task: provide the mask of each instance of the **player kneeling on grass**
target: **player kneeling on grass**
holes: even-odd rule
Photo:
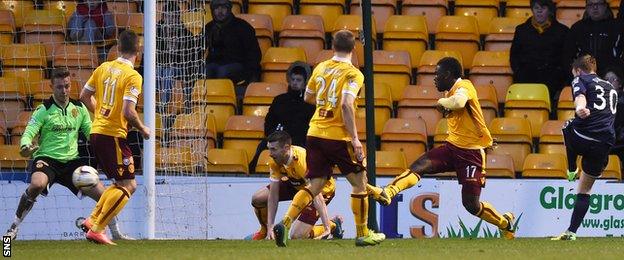
[[[265,238],[274,239],[273,226],[279,201],[292,200],[296,193],[308,183],[305,178],[306,170],[306,150],[302,147],[291,145],[291,137],[286,131],[275,131],[267,137],[267,145],[271,158],[269,163],[270,173],[270,184],[257,191],[252,198],[252,206],[260,224],[260,230],[245,239],[260,240]],[[335,189],[335,180],[331,176],[323,188],[321,193],[317,195],[313,201],[313,208],[310,204],[305,208],[294,223],[290,236],[294,239],[300,239],[313,238],[317,239],[328,238],[330,233],[334,239],[343,237],[342,220],[339,216],[335,216],[332,220],[328,220],[326,203],[330,202],[334,195]],[[323,224],[314,226],[320,216]]]
[[[76,168],[88,164],[88,160],[78,157],[78,137],[80,132],[89,137],[91,126],[90,116],[85,106],[79,101],[69,98],[71,88],[70,73],[66,68],[58,68],[53,70],[51,79],[53,95],[34,111],[21,139],[20,144],[20,153],[22,157],[34,157],[30,166],[31,176],[30,184],[21,197],[17,208],[15,220],[5,234],[15,240],[18,232],[18,227],[32,208],[39,194],[47,195],[49,186],[55,183],[63,185],[80,198],[85,195],[98,202],[105,189],[100,181],[95,186],[78,189],[72,182],[72,174]],[[108,224],[114,239],[129,239],[119,232],[115,218]],[[39,136],[37,142],[33,142],[36,136]]]
[[[574,102],[576,107],[575,118],[567,122],[563,129],[563,133],[568,163],[568,180],[573,181],[577,174],[577,156],[582,156],[582,167],[583,171],[580,175],[580,179],[578,184],[576,201],[568,229],[558,237],[552,238],[552,240],[576,240],[576,233],[588,210],[591,189],[596,178],[600,177],[608,162],[608,154],[615,141],[615,132],[613,126],[615,118],[618,95],[613,86],[607,81],[600,79],[596,74],[596,60],[588,54],[576,59],[572,65],[572,72],[575,77],[572,83]]]
[[[367,189],[374,199],[384,205],[390,204],[392,198],[401,191],[411,187],[420,181],[422,175],[432,174],[451,171],[455,171],[462,188],[462,204],[468,212],[498,227],[501,232],[501,236],[507,239],[513,239],[515,233],[513,221],[514,217],[512,213],[499,214],[490,203],[480,201],[480,193],[485,184],[485,148],[492,146],[493,140],[485,123],[475,87],[469,80],[462,79],[462,68],[458,60],[451,58],[443,58],[437,64],[434,82],[438,91],[446,93],[445,97],[438,100],[439,108],[447,118],[449,133],[445,144],[429,151],[416,160],[406,171],[398,176],[388,185],[384,189],[367,185]]]

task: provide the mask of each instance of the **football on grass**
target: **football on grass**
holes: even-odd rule
[[[87,188],[95,186],[99,181],[99,177],[98,172],[95,168],[88,166],[81,166],[76,168],[72,176],[72,180],[74,185],[78,188]]]

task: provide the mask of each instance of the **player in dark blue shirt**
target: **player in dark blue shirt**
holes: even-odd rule
[[[585,55],[576,59],[572,65],[572,72],[575,78],[572,83],[574,102],[576,107],[575,118],[567,122],[563,129],[564,140],[566,148],[568,164],[568,180],[573,181],[578,172],[576,162],[577,156],[582,155],[582,172],[579,176],[579,181],[577,189],[577,198],[568,229],[558,237],[551,238],[555,240],[576,240],[576,233],[589,207],[589,201],[591,189],[595,180],[600,177],[608,162],[608,154],[615,141],[615,135],[613,125],[615,118],[618,95],[615,89],[609,82],[599,78],[596,74],[596,59],[589,55]]]

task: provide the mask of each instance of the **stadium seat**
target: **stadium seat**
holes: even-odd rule
[[[19,67],[40,68],[44,68],[47,66],[46,61],[46,53],[45,46],[41,44],[13,44],[9,45],[0,46],[1,50],[0,59],[2,62],[3,67]]]
[[[114,14],[120,14],[137,13],[138,11],[137,3],[133,1],[107,1],[107,5],[110,12]]]
[[[352,31],[356,38],[356,42],[354,50],[354,53],[358,60],[358,64],[363,65],[364,63],[364,54],[363,39],[359,38],[360,34],[363,30],[362,17],[358,15],[342,15],[337,18],[333,28],[332,32],[336,32],[343,29]],[[374,50],[376,43],[376,30],[373,25],[371,35],[373,43],[372,44]],[[372,24],[376,23],[375,22],[375,18],[371,16]]]
[[[246,151],[248,158],[252,158],[255,154],[258,143],[264,138],[264,117],[235,115],[228,118],[223,135],[223,148],[228,149],[242,149]]]
[[[448,0],[404,0],[402,3],[402,9],[401,14],[411,16],[415,15],[424,16],[426,19],[427,24],[427,28],[429,28],[429,33],[436,33],[437,29],[437,25],[440,18],[448,14]]]
[[[326,33],[331,32],[333,28],[335,22],[339,16],[344,14],[345,6],[345,0],[299,0],[299,10],[300,14],[305,15],[316,15],[321,16],[324,24],[324,28]]]
[[[16,26],[14,20],[12,12],[8,10],[0,10],[0,45],[8,45],[13,43],[16,30]]]
[[[479,32],[482,34],[486,34],[490,26],[490,22],[493,18],[498,16],[498,12],[499,0],[455,0],[455,16],[474,16],[477,20]]]
[[[279,47],[296,47],[303,48],[306,53],[306,57],[312,57],[325,48],[325,32],[321,17],[314,15],[290,15],[284,18],[284,23],[282,27],[282,30],[279,34]]]
[[[373,53],[373,71],[375,80],[379,82],[384,82],[390,86],[393,102],[402,99],[404,88],[411,83],[411,66],[409,53],[405,51],[393,51],[375,50]]]
[[[475,54],[480,48],[480,40],[479,31],[476,18],[472,16],[443,16],[438,23],[437,27],[437,31],[435,35],[435,42],[436,50],[458,51],[462,57],[462,64],[464,69],[471,69],[473,58]]]
[[[280,94],[287,92],[288,88],[287,84],[279,83],[253,82],[248,85],[246,90],[245,95],[243,99],[243,115],[254,116],[260,116],[264,117],[268,112],[269,108],[273,101],[274,97]]]
[[[403,152],[399,151],[376,151],[376,158],[375,162],[376,168],[376,174],[379,176],[396,176],[404,172],[407,168],[407,164]]]
[[[0,77],[0,113],[2,113],[4,122],[2,122],[5,131],[7,131],[15,125],[18,121],[18,116],[20,112],[25,110],[27,106],[27,98],[24,89],[24,81],[20,78]]]
[[[0,111],[0,145],[3,145],[7,143],[6,136],[7,136],[6,117],[4,112],[2,111]]]
[[[263,56],[269,48],[272,47],[274,34],[273,25],[270,15],[264,14],[240,14],[236,16],[246,21],[255,29],[256,37],[260,47]]]
[[[531,124],[527,119],[521,118],[511,118],[506,117],[502,118],[496,118],[492,120],[489,127],[492,137],[496,140],[497,145],[493,147],[493,154],[505,154],[512,157],[515,165],[523,165],[524,160],[527,155],[532,152]]]
[[[475,85],[487,86],[488,85],[493,86],[496,90],[498,102],[503,102],[506,97],[508,87],[513,83],[512,72],[509,61],[509,52],[505,51],[480,51],[475,54],[469,76],[470,81]]]
[[[185,27],[195,36],[198,36],[203,33],[204,27],[208,23],[212,20],[211,14],[209,10],[205,11],[185,12],[180,13],[180,19]],[[208,16],[205,14],[209,14]]]
[[[557,120],[565,120],[570,119],[575,117],[575,107],[573,99],[571,87],[566,85],[561,91],[559,96],[557,108]]]
[[[526,158],[523,165],[522,178],[558,178],[567,179],[567,166],[566,159],[565,155],[561,154],[529,154]]]
[[[604,179],[615,179],[622,182],[621,163],[619,157],[616,155],[609,155],[608,163],[605,169],[602,174],[601,178]]]
[[[526,18],[506,17],[496,17],[491,20],[489,29],[488,34],[485,38],[484,50],[489,51],[509,51],[512,43],[515,32],[515,28],[526,21]]]
[[[496,178],[515,178],[515,170],[513,160],[510,156],[506,155],[494,154],[486,154],[486,177],[489,178],[493,177]]]
[[[429,134],[435,133],[435,129],[438,121],[442,118],[442,114],[436,110],[438,99],[444,97],[444,94],[440,92],[433,86],[421,86],[419,85],[415,86],[411,85],[406,87],[403,97],[398,103],[397,110],[398,108],[398,118],[410,119],[421,118],[426,122],[427,132]]]
[[[244,150],[238,149],[209,149],[206,160],[205,171],[209,173],[217,173],[221,174],[226,173],[238,173],[247,174],[249,173],[248,166],[248,157]]]
[[[2,73],[3,77],[10,78],[19,78],[23,80],[23,93],[30,93],[31,89],[35,89],[39,86],[40,82],[44,80],[44,69],[40,68],[16,68],[2,67]]]
[[[59,45],[54,50],[52,62],[54,67],[67,67],[70,72],[72,80],[77,80],[80,84],[82,86],[88,81],[94,69],[99,65],[96,57],[97,50],[95,46],[87,44],[77,45],[68,44],[66,45]]]
[[[569,19],[578,21],[582,19],[584,14],[585,10],[586,1],[576,0],[560,0],[557,2],[556,15],[557,19]]]
[[[33,1],[28,0],[0,0],[0,10],[7,10],[12,11],[15,23],[19,28],[19,25],[23,24],[23,20],[26,19],[28,13],[36,9],[35,8]]]
[[[393,15],[388,18],[383,34],[383,50],[390,51],[408,51],[410,58],[410,62],[413,69],[417,68],[422,55],[427,48],[428,44],[428,31],[425,18],[420,16]]]
[[[540,132],[538,149],[539,153],[549,154],[556,153],[566,154],[566,149],[564,145],[564,142],[562,130],[565,121],[561,120],[550,120],[543,123]]]
[[[32,111],[22,111],[18,113],[17,117],[17,121],[12,124],[8,124],[11,128],[10,134],[10,138],[11,144],[20,144],[20,140],[27,126],[32,114]]]
[[[156,171],[167,171],[189,173],[194,173],[197,167],[201,166],[201,163],[197,163],[204,161],[203,157],[198,157],[199,160],[194,160],[191,148],[187,147],[176,146],[170,147],[164,147],[156,146],[156,154],[155,158],[156,164]]]
[[[180,114],[176,116],[174,123],[170,131],[170,136],[174,141],[177,146],[188,147],[192,148],[194,150],[203,150],[204,154],[208,150],[216,147],[217,134],[215,119],[213,114],[200,113],[196,113],[186,114]]]
[[[115,23],[118,29],[120,30],[130,29],[137,33],[137,34],[142,35],[143,33],[143,13],[115,13],[114,15],[115,19]]]
[[[261,61],[262,71],[262,82],[287,83],[285,75],[292,62],[299,61],[307,62],[306,55],[304,49],[300,48],[272,47],[271,46],[263,56]]]
[[[18,143],[17,145],[0,145],[0,168],[13,171],[14,170],[25,170],[28,166],[29,159],[20,156],[19,152],[20,148]]]
[[[458,59],[461,64],[462,58],[460,52],[452,51],[428,50],[422,54],[418,67],[417,72],[417,78],[416,80],[418,85],[427,86],[434,86],[434,81],[436,65],[439,60],[445,57],[452,57]]]
[[[396,13],[397,5],[397,0],[371,0],[371,10],[375,17],[375,23],[372,25],[375,26],[378,33],[383,33],[384,31],[385,25],[388,18]],[[361,1],[359,0],[352,0],[350,6],[350,14],[358,15],[362,16]]]
[[[531,10],[530,1],[528,0],[507,0],[506,3],[505,13],[505,17],[516,18],[521,18],[525,20],[525,21],[533,15]]]
[[[381,134],[385,124],[389,120],[393,114],[393,107],[391,91],[389,86],[385,83],[379,82],[374,82],[374,103],[375,125],[375,135],[380,135]],[[365,112],[366,102],[365,87],[360,90],[359,96],[356,100],[357,105],[359,109],[356,112],[358,117],[365,117]]]
[[[359,117],[357,114],[355,120],[356,126],[356,130],[358,134],[359,139],[361,142],[363,146],[363,150],[366,154],[367,149],[366,144],[367,138],[366,119],[365,117]]]
[[[437,147],[445,143],[446,143],[446,139],[448,136],[448,128],[447,119],[445,118],[441,118],[436,125],[435,131],[433,137],[433,147]]]
[[[58,10],[63,12],[65,16],[66,21],[69,20],[70,16],[75,12],[77,4],[75,1],[59,0],[45,0],[44,3],[43,9],[46,10]]]
[[[269,150],[263,150],[260,154],[258,160],[255,170],[255,173],[260,174],[269,174],[270,172],[269,163],[271,159]]]
[[[293,0],[249,0],[248,7],[248,14],[264,14],[269,15],[272,19],[273,28],[276,32],[280,32],[282,28],[283,21],[286,16],[293,14]]]
[[[334,54],[333,50],[321,50],[315,57],[313,64],[315,66],[324,61],[328,60],[332,58]],[[352,55],[351,59],[351,63],[357,68],[359,68],[359,65],[358,60],[356,55]]]
[[[211,79],[209,80],[197,80],[194,85],[191,95],[191,101],[194,106],[203,107],[205,104],[205,112],[215,115],[215,119],[217,132],[222,133],[225,129],[226,123],[229,117],[234,115],[236,110],[237,102],[233,83],[228,79]]]
[[[489,85],[481,86],[477,85],[475,87],[481,108],[482,108],[483,115],[486,125],[489,125],[492,119],[496,118],[498,114],[498,102],[496,90],[493,86]]]
[[[392,118],[387,121],[381,135],[381,151],[402,151],[408,164],[410,164],[414,161],[428,149],[426,125],[423,119],[410,119]]]
[[[531,122],[532,136],[536,139],[539,135],[542,123],[549,119],[550,107],[551,109],[549,95],[547,85],[539,84],[514,84],[509,87],[506,98],[504,111],[505,117],[518,117],[527,119]]]
[[[34,10],[27,13],[27,16],[22,20],[23,24],[17,24],[21,29],[18,33],[20,42],[28,44],[41,44],[46,47],[47,60],[49,61],[53,60],[51,56],[55,48],[64,45],[65,41],[65,21],[64,12],[57,10]]]

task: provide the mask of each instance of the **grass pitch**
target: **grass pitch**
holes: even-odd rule
[[[15,241],[12,245],[12,258],[17,259],[255,259],[409,259],[478,259],[592,259],[621,259],[624,254],[624,238],[580,238],[576,241],[550,241],[546,238],[532,239],[506,241],[499,239],[399,239],[387,240],[380,245],[374,247],[358,248],[354,246],[354,240],[331,240],[323,241],[303,240],[289,241],[288,248],[277,248],[272,241],[211,240],[145,241],[122,241],[115,247],[98,245],[84,241]]]

